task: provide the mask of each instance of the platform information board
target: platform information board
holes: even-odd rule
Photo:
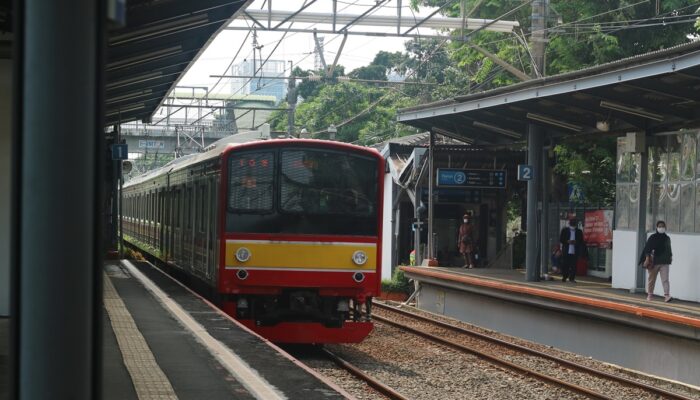
[[[439,168],[437,171],[437,185],[444,187],[486,188],[499,189],[506,189],[506,170],[488,170],[466,169],[459,169]]]
[[[437,202],[440,203],[481,203],[482,196],[481,195],[481,190],[477,189],[455,188],[434,188],[433,192]],[[428,199],[428,188],[423,188],[421,193],[421,197],[426,203]]]

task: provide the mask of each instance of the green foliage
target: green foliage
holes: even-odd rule
[[[295,67],[292,72],[292,76],[301,77],[318,76],[320,80],[314,80],[306,79],[297,85],[297,93],[301,99],[310,99],[318,95],[320,89],[327,85],[325,81],[325,71],[320,70],[316,71],[312,70],[302,70],[298,67]],[[331,77],[331,82],[335,81],[337,77],[345,75],[344,67],[341,65],[337,65]]]
[[[154,256],[159,259],[163,260],[164,258],[161,252],[157,249],[126,234],[123,234],[124,241],[128,242]],[[130,255],[135,259],[139,260],[139,259],[143,260],[143,257],[140,252],[131,250]]]
[[[412,290],[412,286],[409,281],[405,276],[404,272],[400,268],[396,268],[394,272],[391,280],[382,280],[381,284],[381,288],[382,292],[386,292],[403,293],[410,294]]]
[[[379,65],[370,65],[358,68],[352,71],[349,75],[352,78],[370,80],[380,80],[385,81],[387,80],[386,73],[386,67]]]
[[[615,178],[616,140],[613,136],[594,139],[589,138],[585,140],[571,141],[555,146],[555,152],[557,159],[554,171],[566,177],[569,183],[579,186],[583,191],[586,201],[590,204],[600,204],[609,205],[614,203],[615,193]]]

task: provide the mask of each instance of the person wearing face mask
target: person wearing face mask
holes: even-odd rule
[[[459,251],[462,255],[464,259],[464,263],[463,268],[473,268],[472,254],[473,250],[473,244],[472,235],[473,227],[471,224],[470,217],[467,213],[463,217],[463,222],[460,226],[458,232],[458,244]]]
[[[672,299],[670,295],[669,267],[672,262],[672,251],[670,238],[666,233],[666,225],[664,221],[658,221],[656,225],[656,232],[649,237],[640,258],[639,263],[648,270],[647,283],[647,301],[652,301],[657,275],[660,274],[664,293],[664,301],[669,303]]]
[[[562,282],[566,282],[568,278],[570,282],[575,283],[576,264],[579,257],[583,255],[585,243],[584,243],[582,230],[577,228],[578,223],[577,220],[572,218],[569,222],[569,226],[562,229],[560,236],[560,240],[562,252],[561,266],[562,272]]]

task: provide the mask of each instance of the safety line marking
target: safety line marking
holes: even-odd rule
[[[103,274],[104,283],[103,300],[126,367],[133,383],[137,395],[140,400],[174,399],[178,398],[170,382],[157,363],[153,354],[131,315],[116,290],[108,276]]]
[[[248,364],[225,345],[210,335],[204,327],[194,320],[190,314],[186,311],[132,264],[127,260],[121,261],[129,271],[131,275],[141,282],[166,309],[185,327],[198,339],[232,376],[236,378],[254,397],[264,400],[286,399],[288,398],[261,376]]]
[[[614,299],[631,303],[644,307],[649,308],[649,307],[663,309],[671,311],[687,312],[693,315],[700,315],[700,308],[676,303],[649,302],[643,298],[630,297],[614,293],[601,292],[591,289],[614,289],[611,284],[599,283],[577,279],[577,283],[583,283],[587,285],[582,285],[575,287],[566,287],[550,285],[545,286],[526,282],[518,282],[510,279],[500,278],[469,273],[464,271],[448,271],[445,272],[457,273],[471,277],[517,285],[525,286],[547,290],[577,294],[586,293],[590,294],[592,297],[604,300],[609,299]]]

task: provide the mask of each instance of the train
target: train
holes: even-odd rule
[[[202,152],[176,159],[162,167],[131,179],[123,187],[121,220],[124,237],[131,245],[148,253],[199,287],[201,292],[229,315],[258,334],[275,343],[360,343],[372,330],[371,299],[380,293],[384,159],[376,150],[334,141],[288,138],[266,138],[253,131],[230,136],[206,147]]]

